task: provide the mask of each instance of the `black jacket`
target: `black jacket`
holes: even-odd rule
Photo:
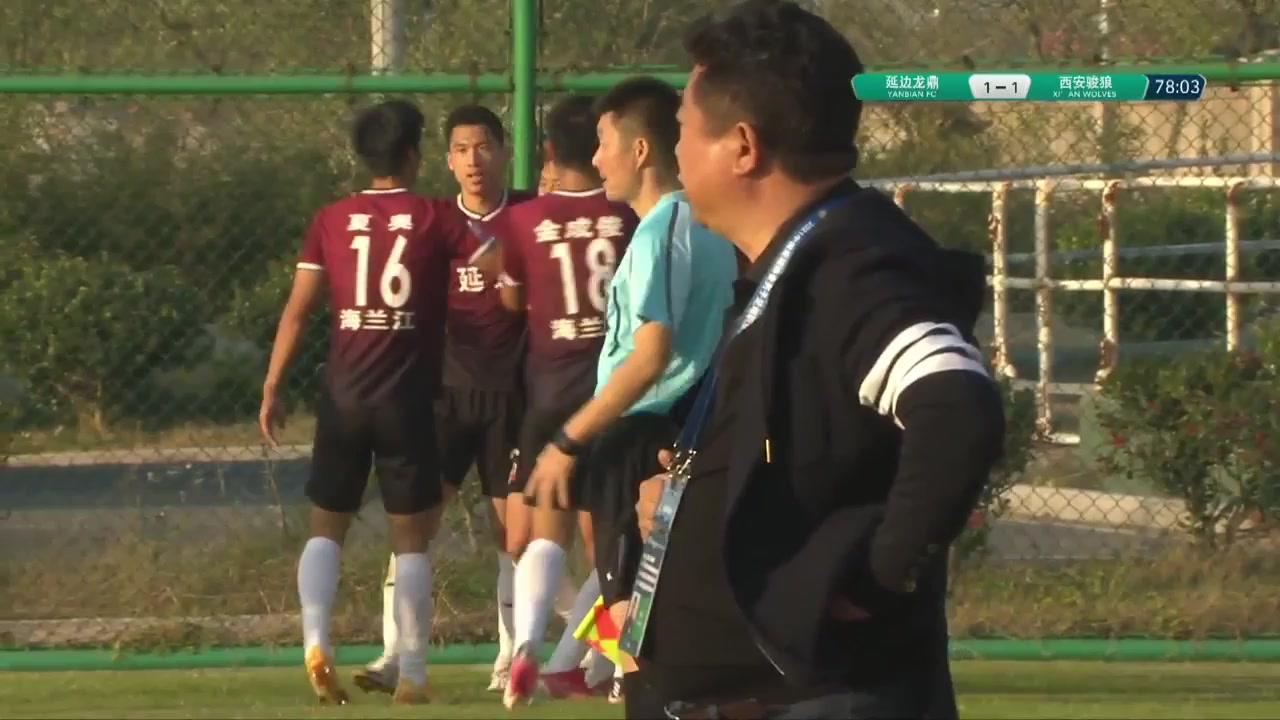
[[[775,287],[756,331],[744,335],[747,379],[735,401],[734,454],[729,467],[725,562],[732,591],[763,649],[788,679],[799,684],[850,679],[892,670],[903,663],[936,662],[946,653],[945,593],[947,548],[963,527],[990,470],[1003,450],[1003,414],[998,389],[980,365],[975,372],[937,372],[916,380],[900,393],[870,380],[894,357],[892,339],[912,333],[942,336],[976,356],[972,333],[986,292],[985,270],[981,256],[943,250],[882,193],[845,183],[832,191],[849,197],[830,212],[796,253]],[[838,594],[870,612],[871,620],[842,624],[831,619],[827,604]],[[765,268],[807,208],[777,238],[752,269]],[[963,342],[948,330],[927,331],[945,323],[955,327]],[[962,351],[947,362],[965,364]]]

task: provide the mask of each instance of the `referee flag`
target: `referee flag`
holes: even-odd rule
[[[622,658],[618,645],[620,630],[613,620],[601,596],[584,618],[574,633],[575,637],[600,653],[616,665],[622,666]]]

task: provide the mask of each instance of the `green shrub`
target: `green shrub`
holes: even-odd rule
[[[218,321],[219,330],[227,337],[243,341],[258,350],[250,355],[254,361],[245,363],[231,358],[227,363],[225,376],[230,383],[240,373],[249,373],[252,409],[256,412],[265,365],[265,357],[272,344],[280,315],[291,288],[296,263],[290,258],[272,263],[269,270],[258,284],[243,286],[234,292],[226,312]],[[320,306],[314,312],[288,376],[284,390],[291,402],[309,404],[317,396],[322,378],[322,370],[329,336],[328,307]]]
[[[210,319],[224,307],[233,287],[260,280],[270,261],[295,251],[314,211],[342,190],[348,180],[335,167],[332,151],[311,143],[282,148],[213,143],[202,149],[182,149],[182,128],[175,122],[161,123],[139,138],[119,133],[103,133],[89,146],[58,147],[48,153],[29,153],[4,174],[1,218],[7,218],[42,251],[91,258],[104,253],[133,269],[170,268],[200,297],[194,299]],[[32,167],[42,168],[39,182],[31,182],[26,175]]]
[[[0,172],[0,294],[18,304],[4,308],[6,327],[21,331],[16,347],[5,347],[0,381],[17,380],[24,390],[5,411],[17,431],[44,429],[77,417],[100,431],[111,421],[152,429],[188,422],[222,422],[253,417],[269,345],[288,289],[301,239],[316,209],[355,187],[351,160],[330,134],[316,133],[271,138],[227,132],[215,125],[197,143],[177,111],[148,124],[85,124],[85,134],[18,145]],[[325,333],[311,332],[290,388],[311,395]],[[46,314],[60,303],[54,292],[77,298],[73,317]],[[81,328],[87,338],[75,341],[62,327]],[[155,315],[158,302],[182,322]],[[44,315],[21,309],[36,300]],[[440,185],[443,168],[425,174]],[[329,122],[336,128],[346,120],[335,114]],[[118,347],[101,347],[111,337]]]
[[[113,417],[148,410],[138,404],[145,398],[140,392],[153,380],[155,371],[178,366],[190,360],[186,350],[203,332],[199,299],[193,297],[175,269],[160,266],[139,272],[106,255],[93,260],[60,254],[31,257],[0,292],[0,371],[0,377],[14,378],[21,386],[25,401],[53,416],[76,418],[81,428],[103,433]]]
[[[1107,442],[1101,458],[1108,471],[1147,478],[1165,494],[1185,502],[1187,530],[1200,545],[1210,547],[1234,542],[1248,521],[1274,516],[1280,505],[1280,449],[1276,443],[1277,418],[1274,410],[1280,406],[1280,382],[1277,327],[1271,326],[1260,333],[1258,346],[1266,353],[1211,351],[1166,360],[1123,363],[1104,381],[1097,403],[1097,420]]]

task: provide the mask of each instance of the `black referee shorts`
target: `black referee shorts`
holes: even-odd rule
[[[523,493],[539,455],[568,419],[581,407],[581,403],[569,403],[559,407],[530,407],[526,412],[520,429],[515,469],[511,479],[510,491],[514,493]],[[588,510],[582,480],[582,458],[580,458],[570,484],[570,508],[562,508],[557,505],[557,510]],[[526,505],[533,506],[537,503],[533,496],[525,496]]]
[[[435,405],[435,423],[438,452],[440,457],[442,481],[456,489],[461,486],[473,464],[480,479],[482,493],[489,498],[505,498],[508,493],[508,482],[523,415],[523,399],[519,392],[452,387],[445,387]]]
[[[371,470],[376,471],[378,485],[386,512],[397,515],[411,515],[431,509],[441,502],[442,492],[436,446],[431,442],[434,420],[429,399],[418,394],[396,397],[371,405],[339,405],[325,392],[318,403],[311,463],[306,489],[307,498],[318,508],[335,513],[355,513],[360,507]]]
[[[638,488],[642,482],[664,470],[658,460],[658,451],[672,447],[679,429],[675,422],[666,414],[639,413],[622,417],[596,439],[583,472],[585,491],[592,517],[596,566],[605,602],[611,604],[628,599],[632,590],[642,549],[635,506],[639,498]]]

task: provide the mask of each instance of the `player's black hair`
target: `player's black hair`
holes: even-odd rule
[[[411,151],[420,151],[425,117],[416,106],[406,100],[389,100],[363,110],[356,119],[353,132],[353,146],[356,154],[374,177],[392,177],[400,175],[404,171]]]
[[[612,113],[621,127],[633,137],[643,137],[654,148],[657,159],[666,170],[675,170],[675,147],[679,139],[680,130],[677,115],[681,101],[679,91],[656,77],[640,76],[627,79],[617,84],[595,102],[595,112],[600,116]]]
[[[594,174],[592,159],[598,147],[596,128],[597,118],[592,97],[583,95],[570,95],[556,103],[544,117],[545,137],[557,164],[572,170]]]
[[[505,145],[506,139],[505,130],[499,117],[489,108],[477,104],[461,105],[452,110],[447,117],[443,129],[444,139],[448,144],[454,130],[459,127],[472,126],[481,126],[486,129],[491,139],[499,145]]]
[[[783,172],[802,182],[822,180],[850,172],[858,162],[855,141],[863,105],[852,92],[851,81],[864,67],[853,47],[829,22],[794,2],[777,0],[743,0],[722,14],[708,14],[694,23],[685,36],[684,46],[694,66],[701,69],[692,98],[717,131],[741,122],[751,125],[765,150],[775,156]]]

